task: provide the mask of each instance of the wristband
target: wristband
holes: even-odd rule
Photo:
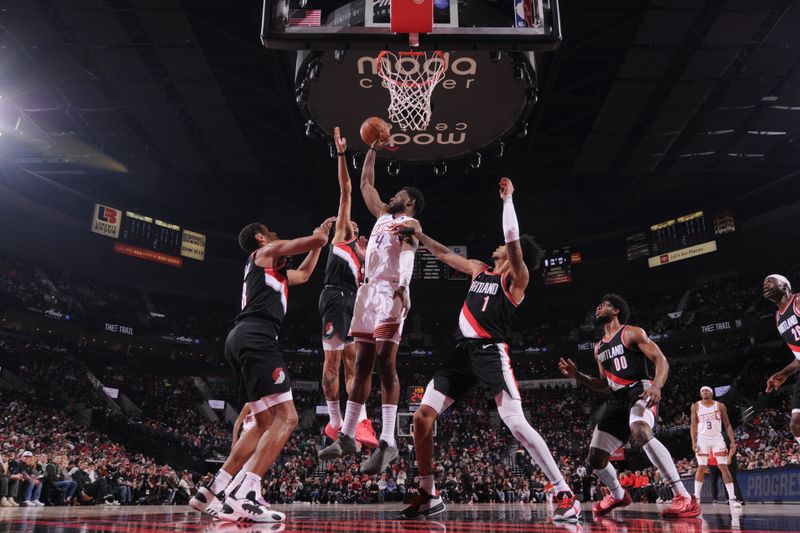
[[[337,156],[346,156],[346,152],[337,152]]]
[[[377,149],[373,147],[371,147],[367,149],[369,150],[367,151],[376,151],[377,153]]]

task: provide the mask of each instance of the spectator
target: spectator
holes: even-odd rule
[[[0,455],[0,507],[18,507],[19,505],[15,500],[17,496],[20,484],[24,480],[23,476],[19,471],[19,467],[15,459],[15,453],[11,450],[9,450]]]

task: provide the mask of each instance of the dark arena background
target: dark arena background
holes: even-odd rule
[[[640,533],[800,531],[800,325],[800,303],[790,286],[800,287],[800,1],[791,0],[1,0],[0,22],[0,532],[503,532],[598,531]],[[359,336],[356,374],[373,377],[365,411],[382,445],[321,460],[319,452],[346,442],[345,420],[326,437],[332,411],[323,345],[340,325],[319,315],[326,278],[329,254],[364,292],[383,282],[374,272],[395,260],[393,287],[404,282],[395,252],[417,243],[409,289],[411,303],[395,358],[400,397],[395,420],[380,392],[389,364],[380,354],[373,374],[365,355],[372,345]],[[715,411],[724,443],[710,464],[697,501],[693,500],[698,459],[692,432],[706,426],[692,411],[705,385],[726,408],[730,425]],[[394,210],[420,206],[400,189],[412,185],[425,195],[419,231],[385,243],[368,204],[372,164],[377,192]],[[606,451],[615,474],[599,467],[592,435],[612,416],[612,403],[637,386],[646,392],[623,405],[621,432],[652,425],[652,436],[630,438]],[[433,466],[418,462],[423,424],[443,389],[430,386],[432,375],[454,365],[464,371],[449,384],[466,390],[433,424]],[[519,279],[510,205],[522,234],[534,235],[544,255],[517,310],[510,292]],[[270,355],[249,366],[226,356],[226,337],[238,322],[269,339]],[[563,480],[554,479],[529,453],[536,445],[500,414],[518,392],[523,417],[545,442]],[[659,385],[650,353],[658,346],[670,369],[646,424],[627,420]],[[609,293],[621,295],[630,304],[630,323],[652,341],[632,340],[631,327],[611,331],[601,310],[621,311]],[[249,254],[240,248],[239,230],[256,220],[268,227],[259,229],[254,276],[241,276]],[[392,129],[373,155],[358,130],[367,117],[380,116]],[[356,244],[327,245],[354,237],[347,224],[314,230],[337,213],[356,221],[375,262]],[[235,319],[256,289],[268,297],[270,318]],[[503,306],[508,333],[484,335],[479,313]],[[308,243],[283,270],[273,234]],[[251,448],[236,422],[244,405],[257,406],[269,407],[255,415]],[[363,475],[370,454],[387,453],[394,434],[398,457]],[[504,274],[499,292],[490,272],[474,273],[465,258],[483,261]],[[349,382],[336,366],[340,416],[346,420]],[[735,494],[730,498],[715,459],[729,458]],[[650,381],[632,375],[623,352],[644,362]],[[222,466],[252,457],[234,484]],[[496,376],[501,386],[488,392],[464,386]],[[482,369],[463,346],[493,354]],[[373,311],[349,301],[355,324]],[[269,405],[291,383],[292,399]],[[313,272],[303,256],[322,250]],[[342,168],[349,170],[351,185],[339,185]],[[446,245],[447,251],[421,241],[428,236]],[[271,453],[263,477],[255,464]],[[562,358],[586,375],[573,377]],[[388,107],[407,105],[399,119]],[[685,510],[663,518],[678,502]],[[351,214],[338,208],[350,197]],[[336,126],[347,142],[336,145]]]

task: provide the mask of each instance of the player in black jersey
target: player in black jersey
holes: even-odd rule
[[[324,353],[322,384],[330,419],[324,430],[325,434],[334,441],[343,424],[339,393],[339,382],[340,366],[344,362],[345,391],[350,391],[354,379],[356,351],[353,337],[349,335],[357,289],[363,281],[363,263],[367,244],[365,237],[359,237],[359,226],[351,220],[352,188],[346,160],[347,140],[340,135],[340,130],[337,126],[334,130],[334,139],[337,150],[340,197],[334,236],[330,243],[325,273],[324,286],[319,299],[319,309],[322,320],[322,341]],[[362,407],[362,413],[356,428],[355,439],[363,445],[372,448],[378,447],[378,441],[370,421],[366,416],[366,409]]]
[[[240,401],[248,404],[257,424],[236,442],[229,456],[209,487],[202,487],[189,504],[194,508],[228,521],[274,522],[286,519],[284,514],[262,507],[256,496],[260,491],[261,478],[273,463],[298,423],[298,418],[293,402],[288,370],[278,346],[278,336],[287,308],[289,286],[307,283],[317,263],[321,247],[326,245],[335,216],[323,222],[311,235],[290,240],[282,240],[264,225],[257,222],[244,227],[239,236],[240,246],[250,254],[245,267],[240,314],[225,343],[225,356],[236,374],[239,387]],[[234,476],[252,455],[251,468],[237,489],[225,498],[223,492]],[[308,252],[307,257],[297,269],[288,269],[288,257]]]
[[[763,294],[765,298],[773,302],[777,307],[776,318],[777,328],[779,333],[795,357],[793,361],[780,371],[772,375],[767,382],[766,392],[770,393],[780,388],[789,377],[800,371],[800,296],[792,291],[791,285],[787,277],[777,274],[772,274],[763,280]],[[790,422],[790,429],[798,444],[800,444],[800,378],[794,386],[791,402],[792,412]]]
[[[513,185],[506,177],[500,180],[500,196],[503,201],[503,225],[505,244],[498,247],[492,254],[492,267],[481,261],[463,258],[418,230],[413,231],[410,225],[400,225],[397,232],[415,235],[438,259],[454,269],[469,274],[472,278],[460,315],[456,346],[428,384],[420,406],[413,418],[413,434],[420,479],[419,492],[408,507],[397,516],[401,519],[411,519],[438,514],[445,510],[445,505],[436,490],[432,472],[433,446],[432,428],[439,415],[451,405],[468,394],[475,384],[480,385],[488,398],[494,399],[500,417],[554,485],[559,503],[553,520],[577,522],[581,515],[580,503],[573,496],[544,440],[528,423],[522,409],[520,392],[512,370],[507,342],[511,336],[511,318],[524,297],[530,278],[529,270],[538,269],[543,254],[530,236],[520,236],[512,199]]]
[[[629,505],[632,500],[627,491],[620,486],[616,471],[609,461],[611,455],[633,435],[634,439],[644,450],[653,465],[657,467],[667,485],[672,489],[674,496],[671,506],[661,514],[665,517],[695,517],[701,515],[701,509],[696,499],[688,493],[681,480],[674,462],[667,448],[653,436],[657,407],[669,370],[669,365],[663,353],[641,328],[626,325],[630,313],[628,303],[619,295],[609,294],[602,298],[595,311],[596,323],[604,327],[604,335],[595,348],[595,356],[598,366],[599,377],[592,377],[579,372],[573,360],[561,358],[559,365],[562,374],[594,390],[608,393],[608,397],[600,412],[599,421],[593,433],[588,460],[598,477],[610,489],[610,494],[592,507],[595,516],[605,515],[615,508]],[[651,381],[647,368],[648,360],[655,365],[655,376]]]

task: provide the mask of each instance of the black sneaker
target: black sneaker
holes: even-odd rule
[[[418,489],[418,493],[413,497],[409,507],[403,510],[397,515],[397,519],[405,520],[431,516],[442,513],[446,510],[445,504],[438,493],[432,496],[422,489]]]

